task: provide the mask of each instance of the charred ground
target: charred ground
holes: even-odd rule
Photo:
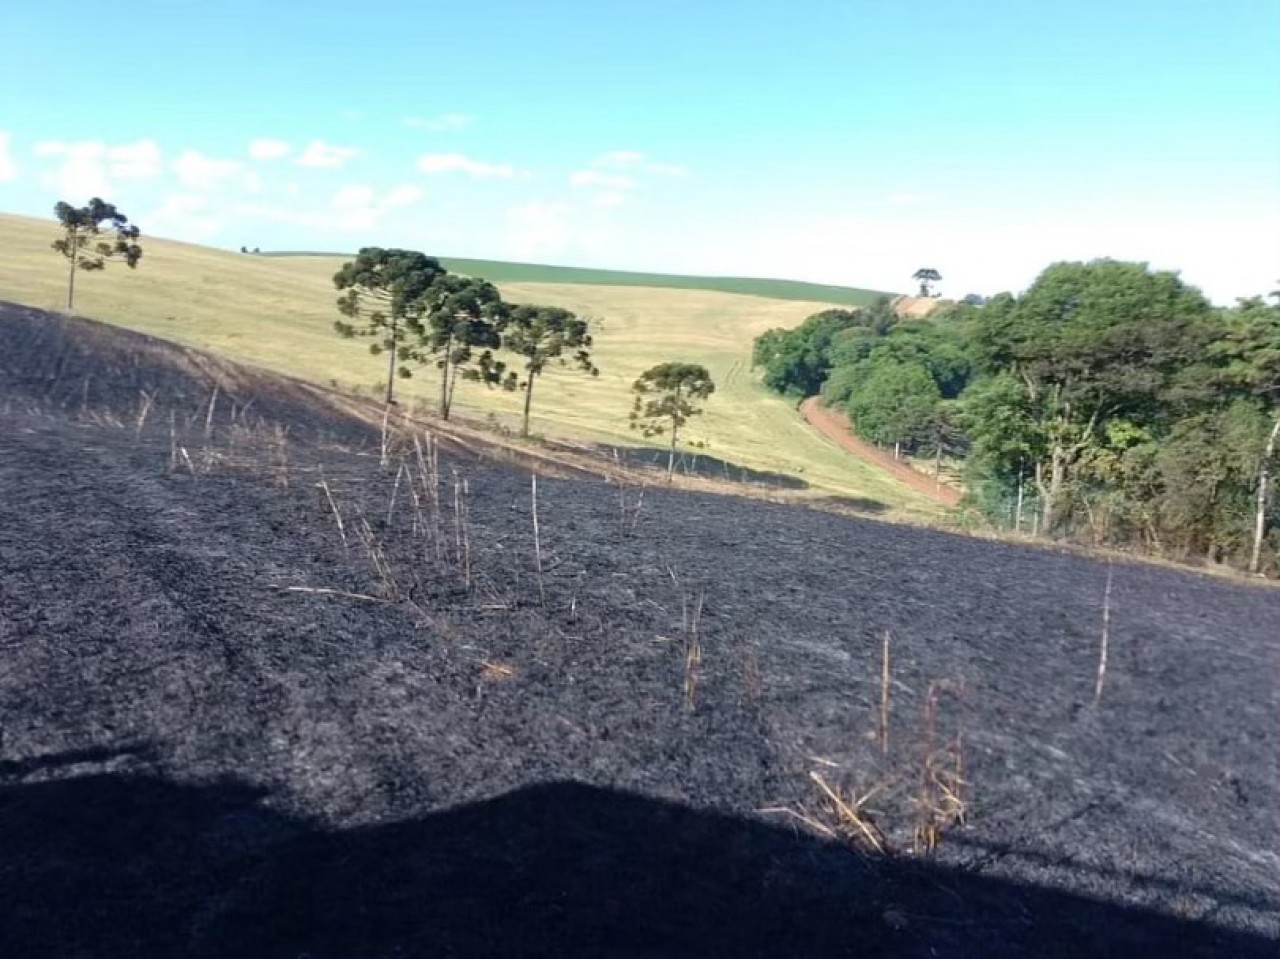
[[[1280,593],[1148,566],[1122,565],[758,502],[580,478],[538,477],[536,534],[531,476],[417,429],[396,435],[384,467],[378,435],[320,393],[111,328],[8,307],[0,310],[0,861],[2,955],[394,956],[399,955],[1272,955],[1280,932],[1277,741]],[[967,823],[949,828],[932,857],[909,856],[926,758],[939,743],[959,743]],[[815,835],[785,808],[833,828],[811,774],[857,796],[893,854],[879,857]],[[1107,573],[1111,573],[1109,672],[1100,704],[1093,697]],[[888,633],[893,664],[887,751],[878,742],[882,642]],[[923,719],[931,687],[940,706],[933,729]]]

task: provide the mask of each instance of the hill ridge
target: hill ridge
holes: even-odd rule
[[[897,297],[896,293],[833,284],[765,277],[686,274],[558,265],[530,262],[437,256],[438,260],[452,272],[481,277],[495,283],[557,283],[581,285],[624,286],[698,290],[758,296],[774,299],[829,302],[836,305],[865,306],[881,296]],[[355,256],[352,252],[289,250],[257,252],[249,255],[271,258],[305,257],[328,258]]]

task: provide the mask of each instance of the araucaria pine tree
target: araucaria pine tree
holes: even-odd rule
[[[409,362],[415,359],[415,348],[424,333],[423,318],[429,306],[428,290],[447,273],[436,260],[415,251],[370,247],[361,249],[355,260],[347,263],[334,277],[334,285],[342,294],[337,301],[338,309],[346,319],[334,321],[334,330],[343,338],[371,337],[370,352],[375,355],[387,353],[388,361],[385,401],[389,405],[394,402],[395,377],[408,378],[413,374]]]
[[[505,384],[510,389],[521,389],[524,393],[522,435],[528,436],[533,392],[535,381],[553,360],[563,366],[570,364],[594,377],[600,373],[591,360],[592,337],[589,332],[589,323],[566,309],[519,304],[508,311],[503,346],[524,359],[523,379],[515,372],[510,373]]]
[[[701,365],[673,362],[655,366],[644,372],[632,386],[635,397],[631,418],[631,428],[639,430],[647,437],[668,433],[670,437],[668,464],[668,480],[674,473],[675,451],[680,431],[690,418],[701,413],[702,409],[697,403],[705,400],[715,392],[715,386],[707,369]]]
[[[113,205],[94,196],[85,207],[75,207],[63,201],[56,204],[54,211],[64,235],[53,242],[52,247],[69,261],[67,311],[74,309],[75,278],[77,270],[93,271],[104,270],[107,260],[119,257],[129,268],[135,268],[142,256],[142,249],[138,242],[141,230]]]

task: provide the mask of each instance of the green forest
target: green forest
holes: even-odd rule
[[[1146,264],[1099,260],[1051,265],[1021,296],[1003,293],[987,301],[940,306],[925,320],[899,318],[886,298],[864,309],[823,311],[792,330],[770,330],[755,341],[754,360],[768,388],[796,398],[819,395],[827,405],[846,411],[860,436],[901,453],[961,458],[968,505],[996,525],[1095,545],[1128,548],[1181,560],[1196,558],[1261,571],[1277,567],[1277,514],[1272,478],[1280,460],[1280,291],[1218,308],[1175,273],[1151,270]]]

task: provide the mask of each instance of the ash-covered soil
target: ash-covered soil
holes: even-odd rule
[[[399,436],[384,467],[377,438],[312,391],[144,338],[20,309],[0,308],[0,922],[0,956],[903,956],[1274,955],[1280,942],[1280,689],[1280,592],[1149,566],[1100,561],[742,499],[545,476],[530,474],[438,446],[428,430]],[[962,780],[963,822],[943,821],[936,851],[919,851],[924,799],[939,809],[937,770]],[[815,777],[854,798],[886,854],[844,836]],[[1093,699],[1109,574],[1109,662],[1101,702]],[[887,743],[880,741],[884,636],[891,651]]]

